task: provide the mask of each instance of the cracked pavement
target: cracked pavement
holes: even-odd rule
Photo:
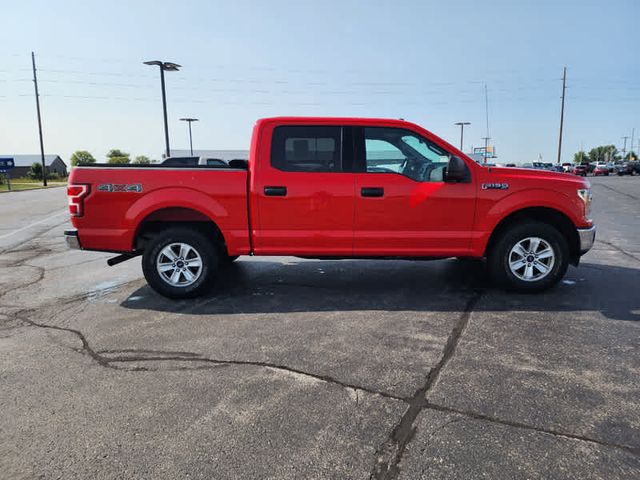
[[[597,245],[556,289],[541,295],[515,295],[487,287],[482,264],[452,260],[429,262],[389,261],[314,261],[285,257],[240,259],[225,272],[217,294],[191,301],[171,301],[155,295],[142,280],[139,259],[107,268],[107,254],[66,250],[61,234],[67,224],[64,189],[3,194],[8,206],[0,233],[0,471],[5,478],[274,478],[435,479],[444,478],[579,478],[626,479],[640,476],[640,322],[640,199],[640,179],[626,177],[592,179],[595,198],[594,215],[599,228]]]

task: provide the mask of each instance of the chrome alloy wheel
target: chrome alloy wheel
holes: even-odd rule
[[[202,275],[203,263],[200,254],[190,245],[183,243],[172,243],[163,248],[157,256],[156,265],[157,270],[161,278],[170,285],[176,287],[185,287],[194,283]]]
[[[549,243],[543,239],[538,237],[528,237],[516,243],[511,250],[508,257],[509,267],[512,273],[518,278],[524,281],[531,282],[539,281],[547,276],[551,271],[555,263],[555,252]]]

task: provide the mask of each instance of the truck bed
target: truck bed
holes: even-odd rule
[[[165,221],[176,217],[198,221],[214,218],[224,235],[228,250],[240,254],[249,252],[247,201],[247,170],[226,167],[198,166],[128,165],[95,164],[73,168],[68,184],[89,184],[89,192],[84,200],[82,216],[72,217],[72,223],[81,233],[80,241],[84,249],[124,252],[135,250],[134,240],[137,227],[147,221]]]

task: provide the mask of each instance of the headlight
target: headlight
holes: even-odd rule
[[[585,219],[588,219],[590,214],[590,210],[592,201],[592,195],[591,190],[587,188],[588,189],[579,189],[577,190],[577,194],[582,201],[584,202],[585,208]]]

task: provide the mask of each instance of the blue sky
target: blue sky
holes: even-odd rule
[[[143,60],[160,59],[184,65],[181,71],[166,73],[172,148],[188,148],[187,126],[177,120],[185,115],[202,119],[194,127],[194,148],[248,149],[252,126],[257,118],[278,115],[317,115],[408,118],[457,145],[460,135],[455,121],[469,121],[473,124],[465,130],[465,150],[481,145],[485,132],[484,84],[488,84],[490,129],[501,163],[556,159],[562,68],[569,67],[563,160],[568,162],[576,150],[606,143],[622,144],[621,137],[636,127],[636,146],[640,136],[640,59],[640,0],[437,1],[381,0],[157,1],[2,1],[3,25],[0,34],[0,153],[35,153],[39,150],[30,65],[30,50],[37,53],[46,152],[68,156],[76,149],[88,149],[100,160],[111,147],[158,158],[164,149],[158,69],[142,65]]]

